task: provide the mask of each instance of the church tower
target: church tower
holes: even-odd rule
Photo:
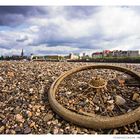
[[[22,49],[21,53],[21,57],[23,57],[24,56],[23,49]]]

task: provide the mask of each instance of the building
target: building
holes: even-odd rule
[[[109,50],[104,50],[103,53],[103,57],[111,56],[110,55],[111,51]]]
[[[56,55],[46,55],[48,56],[44,56],[45,60],[54,61],[62,60],[64,58],[62,56]]]
[[[45,60],[44,56],[39,56],[31,55],[30,60],[42,61],[46,61]]]
[[[71,53],[69,55],[69,59],[74,60],[80,59],[79,58],[79,54],[75,54]]]
[[[92,53],[92,58],[103,58],[103,52],[94,52],[96,53]]]
[[[112,55],[110,56],[117,57],[136,57],[140,56],[140,52],[137,50],[133,51],[133,50],[124,51],[120,50],[115,50],[111,52]]]
[[[140,56],[140,51],[136,50],[136,51],[129,50],[131,51],[127,51],[127,55],[131,57],[136,57]]]
[[[56,61],[63,60],[63,56],[53,55],[40,56],[36,56],[32,54],[31,53],[30,60],[39,61]]]

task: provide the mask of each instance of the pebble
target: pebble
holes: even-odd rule
[[[30,109],[31,108],[34,107],[30,104],[28,105]]]
[[[35,127],[35,122],[32,122],[30,125],[30,127]]]
[[[0,76],[0,81],[1,81],[5,80],[1,77]]]
[[[32,88],[30,88],[29,91],[31,93],[33,93],[34,89]]]
[[[8,129],[7,128],[5,133],[8,134],[9,134],[10,130]]]
[[[85,101],[84,101],[83,101],[78,104],[79,105],[83,107],[87,104]]]
[[[47,122],[53,118],[53,115],[51,114],[46,114],[43,119],[46,123]]]
[[[92,131],[89,132],[92,134],[97,134],[97,132],[92,130]]]
[[[15,130],[11,130],[10,133],[12,134],[16,134],[16,131]]]
[[[134,101],[136,101],[139,97],[140,95],[138,93],[134,93],[132,99]]]
[[[70,128],[70,126],[67,126],[66,128],[65,126],[65,130],[69,130]]]
[[[63,134],[64,132],[64,130],[63,129],[59,129],[59,134]]]
[[[137,133],[139,129],[138,128],[137,123],[135,123],[134,132]]]
[[[36,116],[40,116],[40,113],[38,112],[36,112]]]
[[[113,111],[114,107],[115,107],[113,103],[112,105],[107,106],[107,110],[109,111]]]
[[[115,98],[115,103],[118,105],[124,105],[126,102],[126,100],[120,96],[118,94]]]
[[[54,128],[53,133],[54,134],[58,134],[59,131],[58,128]]]
[[[100,107],[99,109],[99,106],[96,106],[95,110],[98,111],[99,111]]]
[[[21,122],[23,123],[24,121],[23,117],[21,116],[23,115],[17,114],[16,117],[16,121]]]
[[[4,119],[6,117],[2,114],[0,114],[0,118]]]
[[[140,97],[135,100],[139,103],[140,103]]]
[[[133,109],[128,109],[129,110],[126,112],[131,112],[132,110]]]
[[[113,134],[118,134],[120,132],[116,129],[114,129]]]
[[[107,101],[107,103],[112,104],[114,103],[114,100],[111,100]]]
[[[65,94],[69,95],[73,92],[67,92]]]
[[[0,133],[2,133],[4,131],[5,127],[6,126],[1,126],[0,129]]]
[[[27,126],[24,130],[24,134],[29,134],[31,131],[32,130],[28,127]]]
[[[21,129],[18,125],[15,129],[15,130],[17,133],[21,131]]]
[[[32,112],[31,111],[27,111],[27,114],[29,118],[32,117]]]
[[[38,93],[43,94],[45,92],[44,89],[44,88],[38,91],[40,92]]]
[[[45,109],[45,107],[43,106],[40,108],[43,112]]]
[[[103,99],[106,104],[107,101],[107,97],[103,96]]]
[[[49,125],[53,122],[50,121],[48,121],[47,124]]]

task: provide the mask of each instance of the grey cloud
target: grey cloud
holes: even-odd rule
[[[93,15],[99,11],[100,7],[98,6],[66,6],[65,9],[67,13],[68,14],[66,14],[68,18],[88,18],[92,15]]]
[[[0,6],[0,25],[7,26],[16,26],[21,24],[27,20],[28,20],[28,18],[35,16],[37,16],[47,14],[46,9],[45,11],[43,7],[26,6]]]
[[[0,14],[6,15],[9,14],[20,14],[26,16],[32,16],[37,15],[46,14],[46,10],[45,12],[43,5],[42,7],[38,6],[39,7],[35,6],[0,6]]]
[[[46,17],[51,18],[52,14],[51,13],[52,11],[48,8],[44,6],[0,6],[0,25],[10,26],[14,26],[19,25],[26,21],[27,20],[32,17]],[[56,14],[62,15],[67,17],[64,18],[87,18],[97,12],[100,8],[97,6],[65,6],[63,10],[65,11],[66,15],[63,15],[63,12],[61,11]],[[54,14],[53,16],[55,16]]]
[[[9,50],[11,49],[11,46],[4,46],[0,45],[0,49],[4,49]]]

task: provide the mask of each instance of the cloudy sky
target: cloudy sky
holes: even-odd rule
[[[123,6],[108,6],[110,7],[102,6],[63,6],[55,6],[42,7],[28,6],[25,7],[21,6],[11,6],[7,7],[1,6],[0,9],[0,55],[7,55],[20,54],[22,48],[27,56],[32,53],[36,55],[47,55],[56,54],[63,55],[71,53],[81,53],[85,52],[89,54],[93,52],[107,49],[112,50],[118,49],[125,50],[140,50],[140,6],[133,6],[129,7]]]

